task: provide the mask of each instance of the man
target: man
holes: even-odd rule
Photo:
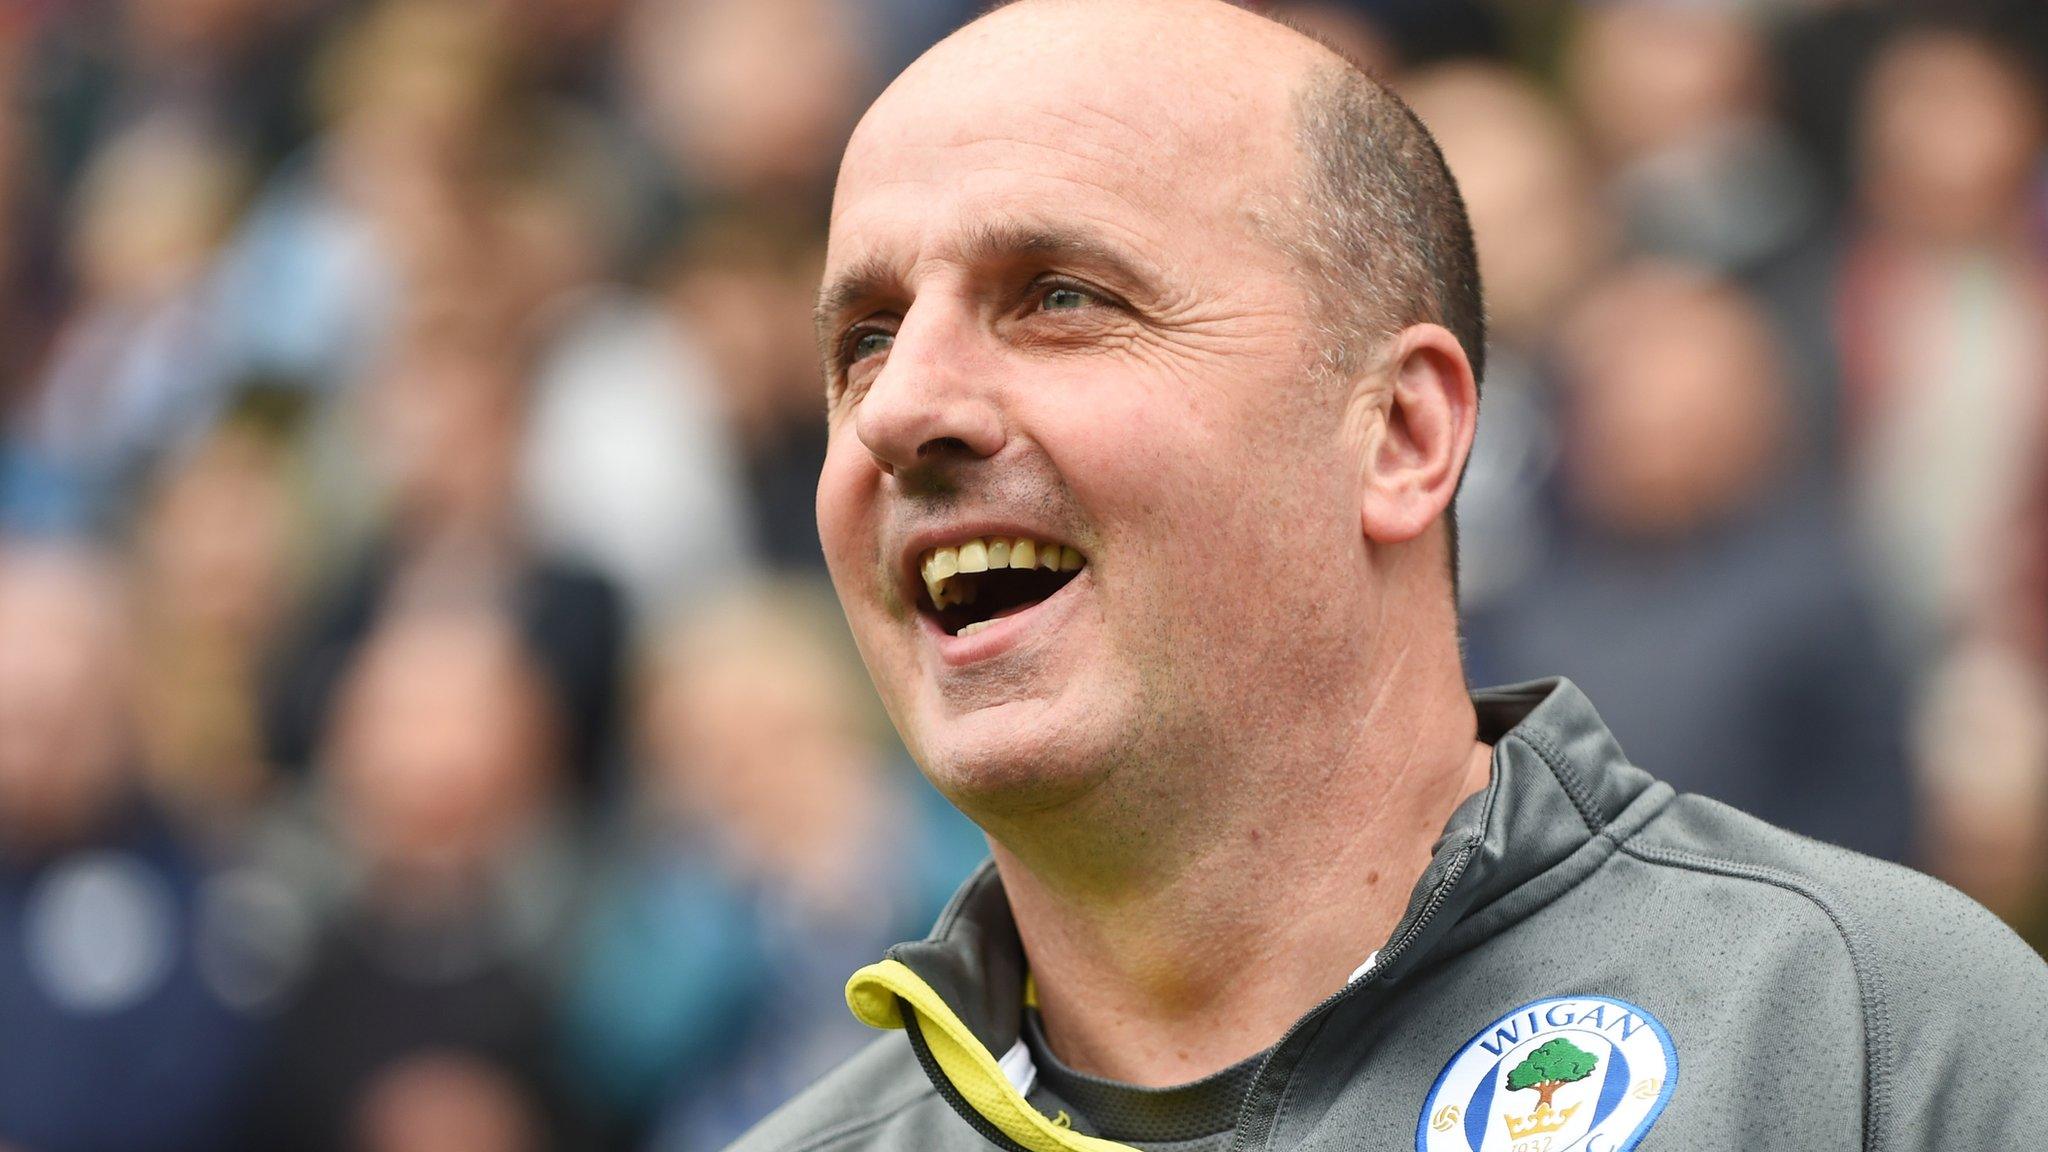
[[[68,1152],[115,1148],[160,1152],[232,1146],[263,1036],[260,1023],[237,1004],[252,957],[217,913],[229,906],[200,845],[189,840],[146,792],[138,760],[135,631],[131,596],[111,558],[79,542],[0,540],[0,1038],[12,1058],[0,1058],[0,1148]]]
[[[1915,874],[1791,837],[1709,801],[1678,796],[1627,762],[1578,690],[1559,680],[1468,696],[1457,656],[1449,506],[1473,432],[1482,334],[1470,240],[1456,192],[1426,134],[1398,102],[1311,41],[1246,12],[1204,0],[1034,0],[997,10],[926,54],[875,103],[850,141],[837,188],[821,308],[832,442],[818,492],[821,537],[854,633],[894,720],[929,778],[988,832],[994,853],[923,941],[900,945],[848,985],[854,1013],[891,1034],[764,1123],[738,1146],[755,1150],[1231,1148],[1513,1149],[2019,1147],[2048,1125],[2048,970],[1982,910]]]

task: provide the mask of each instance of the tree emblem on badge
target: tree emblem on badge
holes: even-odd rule
[[[1550,996],[1529,1001],[1498,1017],[1470,1037],[1445,1064],[1417,1113],[1414,1150],[1427,1152],[1635,1152],[1675,1091],[1679,1078],[1678,1055],[1669,1032],[1657,1018],[1637,1005],[1602,994]]]
[[[1539,1102],[1525,1120],[1503,1114],[1511,1140],[1557,1131],[1564,1127],[1579,1106],[1575,1104],[1558,1111],[1553,1110],[1552,1097],[1560,1087],[1588,1078],[1598,1065],[1598,1058],[1580,1048],[1564,1037],[1557,1037],[1544,1043],[1508,1073],[1505,1087],[1510,1091],[1536,1090]]]

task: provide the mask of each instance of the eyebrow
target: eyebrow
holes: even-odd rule
[[[840,317],[848,313],[861,302],[891,295],[902,291],[901,279],[888,263],[876,257],[869,257],[857,262],[844,273],[821,288],[814,309],[814,323],[821,355],[829,356],[832,331]]]
[[[1157,282],[1148,269],[1129,255],[1085,230],[1020,221],[985,221],[972,226],[958,246],[960,261],[970,265],[989,265],[1028,256],[1096,270],[1124,291],[1139,290]],[[905,286],[897,270],[876,256],[860,260],[819,290],[814,316],[821,351],[829,355],[830,338],[839,318],[864,301],[905,294]]]

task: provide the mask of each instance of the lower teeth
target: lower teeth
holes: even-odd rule
[[[969,636],[990,626],[995,623],[995,618],[979,621],[965,625],[958,630],[955,635],[961,637]]]

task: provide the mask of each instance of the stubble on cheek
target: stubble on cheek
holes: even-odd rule
[[[882,612],[893,624],[902,624],[912,621],[916,614],[916,606],[903,593],[901,588],[886,567],[878,562],[876,578],[879,589],[877,599]]]

